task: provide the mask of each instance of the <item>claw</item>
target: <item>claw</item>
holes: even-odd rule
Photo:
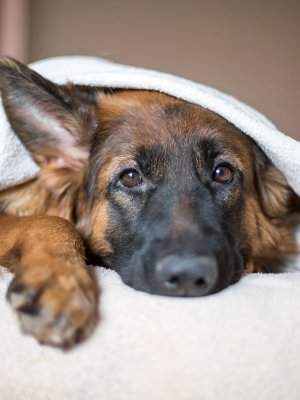
[[[41,291],[36,288],[30,287],[27,286],[19,282],[17,278],[14,278],[9,286],[6,297],[11,304],[14,309],[19,309],[19,308],[31,303],[35,302],[41,293]]]

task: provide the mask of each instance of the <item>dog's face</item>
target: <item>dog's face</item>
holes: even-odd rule
[[[94,202],[87,225],[91,230],[89,234],[95,253],[104,253],[103,243],[106,251],[102,258],[105,263],[118,271],[126,283],[138,289],[157,294],[198,296],[214,292],[227,286],[238,278],[244,269],[244,262],[240,251],[243,238],[241,220],[245,211],[244,202],[245,194],[252,195],[247,188],[254,188],[254,145],[248,138],[219,116],[200,107],[158,93],[129,91],[100,97],[98,142],[92,149],[88,183]]]
[[[118,271],[125,282],[136,289],[152,293],[173,296],[200,296],[216,292],[237,281],[245,269],[251,270],[279,260],[286,253],[294,250],[294,241],[282,223],[287,207],[290,192],[283,177],[270,163],[254,142],[223,118],[206,109],[160,93],[143,91],[106,91],[95,88],[70,85],[59,87],[43,79],[25,67],[8,60],[2,67],[1,87],[5,109],[13,127],[41,167],[40,177],[31,184],[20,187],[17,191],[6,193],[2,202],[8,212],[48,213],[63,216],[73,221],[94,254],[100,257],[102,263]],[[24,202],[16,201],[16,194],[23,194]]]

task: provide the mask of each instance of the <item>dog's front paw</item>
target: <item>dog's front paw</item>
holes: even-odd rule
[[[50,273],[46,268],[32,269],[24,270],[21,274],[17,274],[11,283],[8,290],[7,297],[12,306],[17,312],[23,332],[33,335],[39,342],[61,347],[68,348],[85,338],[91,333],[97,321],[96,292],[95,285],[84,267],[76,271],[76,268],[69,268],[64,265],[62,272]]]

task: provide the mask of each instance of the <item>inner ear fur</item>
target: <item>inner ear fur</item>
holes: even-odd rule
[[[11,58],[5,57],[0,59],[0,88],[3,105],[8,119],[13,129],[30,153],[35,161],[42,166],[48,164],[57,169],[77,167],[88,158],[90,137],[97,125],[97,88],[70,84],[66,85],[58,85],[46,79],[26,66]]]
[[[290,210],[290,204],[293,192],[283,174],[275,167],[271,161],[259,147],[253,142],[252,151],[253,149],[254,169],[254,176],[258,197],[262,210],[266,217],[271,219],[276,218],[280,218],[287,214]]]
[[[0,61],[0,88],[3,105],[8,119],[14,131],[31,154],[33,158],[41,168],[37,184],[41,191],[45,188],[49,191],[51,198],[58,201],[66,207],[72,207],[72,201],[78,197],[78,192],[84,183],[92,138],[98,126],[98,100],[99,88],[75,84],[58,85],[46,79],[26,66],[9,57],[2,57]]]
[[[288,213],[289,209],[290,200],[292,196],[292,191],[288,184],[286,179],[280,171],[269,162],[267,162],[267,165],[262,169],[257,172],[257,185],[259,197],[263,210],[265,214],[268,218],[278,218],[282,217]]]

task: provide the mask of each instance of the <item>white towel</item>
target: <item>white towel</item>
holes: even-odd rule
[[[115,272],[100,269],[99,274],[102,290],[100,304],[102,319],[91,338],[71,351],[65,353],[60,350],[40,345],[31,337],[21,335],[15,317],[5,300],[5,291],[10,278],[6,272],[0,281],[0,400],[228,400],[299,400],[300,386],[299,372],[300,368],[300,272],[277,275],[249,275],[233,286],[217,294],[202,298],[167,298],[135,291],[123,283]]]
[[[40,345],[32,338],[21,334],[15,317],[4,297],[12,276],[0,267],[0,400],[196,400],[299,400],[300,386],[300,272],[277,274],[262,274],[248,275],[239,282],[217,294],[203,298],[167,298],[138,292],[125,285],[115,272],[99,269],[97,273],[102,290],[99,306],[102,318],[92,337],[71,351],[67,352]],[[60,57],[36,63],[32,67],[45,76],[59,83],[69,80],[77,83],[129,88],[156,89],[204,106],[222,115],[255,140],[285,175],[296,192],[300,195],[300,143],[278,132],[274,126],[261,115],[246,105],[213,89],[165,74],[118,65],[94,58],[80,57]],[[34,177],[39,170],[12,132],[1,114],[0,119],[0,188]]]

